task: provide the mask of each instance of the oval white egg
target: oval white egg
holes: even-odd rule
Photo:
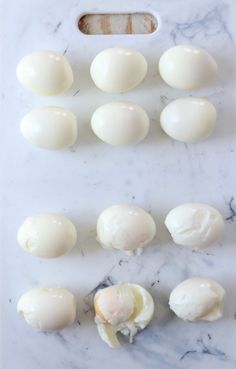
[[[56,258],[70,251],[75,246],[77,239],[77,232],[75,227],[69,219],[61,215],[53,214],[41,214],[29,217],[28,217],[21,226],[18,231],[17,238],[19,243],[24,250],[35,256],[45,258]]]
[[[90,72],[92,79],[97,87],[106,92],[115,93],[125,92],[137,86],[144,78],[147,72],[147,62],[143,55],[135,50],[126,48],[112,48],[106,49],[99,53],[94,59],[91,65]]]
[[[136,144],[145,138],[149,130],[149,119],[146,113],[139,105],[129,102],[110,102],[98,108],[94,113],[91,120],[91,127],[96,136],[106,143],[116,146],[122,146]]]
[[[225,297],[225,291],[221,285],[212,279],[206,278],[194,277],[186,280],[181,283],[172,291],[170,295],[169,302],[170,309],[174,311],[177,316],[182,319],[188,321],[196,322],[197,321],[213,321],[218,319],[222,317]]]
[[[66,58],[62,55],[53,51],[38,51],[27,55],[21,59],[17,66],[16,74],[19,81],[26,89],[39,95],[50,96],[57,95],[69,89],[73,82],[73,73],[70,65]]]
[[[119,332],[126,336],[129,336],[129,341],[132,342],[135,335],[146,327],[152,319],[154,311],[154,304],[153,299],[149,292],[142,287],[136,284],[126,283],[127,284],[115,285],[100,290],[95,294],[94,301],[94,306],[96,314],[95,319],[97,326],[98,332],[102,340],[112,348],[116,348],[120,346],[117,334]]]
[[[106,249],[117,249],[125,251],[127,254],[131,255],[134,253],[141,253],[144,246],[151,242],[155,235],[156,231],[156,226],[154,221],[150,214],[149,214],[143,209],[133,205],[125,204],[119,205],[112,206],[104,210],[99,217],[97,223],[97,241]]]
[[[76,117],[73,113],[66,109],[61,107],[51,106],[44,107],[33,110],[24,116],[20,123],[21,132],[25,139],[35,146],[40,148],[52,150],[64,149],[64,148],[72,146],[76,141],[78,132],[77,121]]]
[[[180,98],[168,104],[163,110],[160,116],[160,125],[167,135],[176,140],[187,143],[195,143],[205,139],[210,136],[214,128],[217,115],[215,107],[206,99],[194,97],[188,97],[184,98]]]
[[[215,77],[217,70],[217,65],[212,56],[203,49],[190,45],[179,45],[172,47],[163,53],[159,61],[159,71],[162,78],[167,84],[174,88],[181,89],[194,89],[199,88],[205,85]]]
[[[196,203],[185,203],[171,210],[168,214],[165,220],[165,224],[176,244],[190,247],[196,249],[204,248],[213,244],[222,238],[224,230],[224,221],[222,216],[218,210],[206,204]]]
[[[66,289],[61,287],[50,287],[46,288],[35,288],[25,293],[20,299],[17,305],[17,312],[23,316],[28,324],[42,331],[48,331],[59,330],[69,325],[73,324],[76,318],[76,301],[74,295]]]

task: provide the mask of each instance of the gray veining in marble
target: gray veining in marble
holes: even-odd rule
[[[1,174],[0,184],[1,194],[0,214],[1,240],[1,369],[93,369],[97,368],[110,369],[198,369],[232,369],[236,367],[236,295],[235,291],[236,265],[236,121],[235,113],[236,53],[235,0],[175,0],[143,1],[67,0],[25,0],[19,1],[9,0],[1,4],[2,21],[3,69],[1,87],[1,103],[2,107],[0,156]],[[136,337],[131,346],[124,337],[121,350],[111,350],[100,340],[93,322],[92,297],[97,288],[120,282],[140,283],[152,293],[156,306],[154,319],[146,330]],[[141,257],[129,258],[119,252],[105,252],[96,242],[95,224],[98,214],[108,206],[120,202],[131,202],[142,206],[152,214],[158,225],[157,236]],[[218,208],[226,219],[226,232],[222,241],[204,251],[194,252],[174,245],[163,225],[165,215],[174,206],[187,201],[206,202]],[[78,227],[79,243],[70,254],[55,260],[41,260],[24,253],[16,243],[16,232],[25,217],[31,214],[49,211],[60,212],[70,217]],[[75,293],[78,300],[78,319],[73,326],[56,333],[44,333],[33,330],[16,313],[17,300],[23,292],[32,287],[55,284],[65,286]],[[149,113],[151,120],[151,131],[147,138],[135,147],[113,148],[98,141],[91,132],[89,122],[92,112],[100,105],[108,101],[121,98],[140,103]],[[190,43],[206,48],[216,59],[219,66],[219,76],[213,85],[193,93],[174,90],[164,84],[157,73],[158,60],[162,52],[170,46],[181,43]],[[89,64],[98,51],[117,44],[138,49],[147,57],[149,68],[148,74],[142,85],[125,95],[108,95],[96,89],[89,77]],[[162,132],[159,125],[159,113],[167,103],[178,97],[192,94],[209,98],[217,107],[218,119],[214,134],[207,141],[194,145],[187,145],[173,141]],[[31,147],[22,137],[19,130],[19,121],[24,114],[35,107],[47,104],[58,104],[73,110],[79,119],[79,141],[71,150],[56,152],[48,152]],[[227,292],[224,318],[213,323],[190,324],[177,319],[168,308],[168,296],[173,287],[182,280],[193,275],[211,276],[223,284]],[[24,90],[16,81],[15,70],[18,60],[26,53],[41,49],[53,49],[65,54],[71,62],[75,75],[75,83],[67,94],[54,98],[37,97]],[[142,3],[139,8],[156,12],[161,20],[159,31],[149,36],[104,36],[94,37],[81,35],[75,26],[79,15],[83,11],[105,11],[109,4],[111,11],[133,11]]]

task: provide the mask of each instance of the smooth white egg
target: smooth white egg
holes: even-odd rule
[[[124,204],[112,206],[104,210],[100,215],[97,222],[97,241],[106,249],[118,249],[123,251],[130,255],[135,253],[139,254],[142,252],[142,248],[152,241],[156,232],[156,226],[154,221],[150,214],[149,214],[143,209],[133,205]]]
[[[177,316],[182,319],[188,321],[196,322],[197,321],[213,321],[218,319],[222,317],[225,297],[225,291],[221,285],[212,279],[206,278],[195,277],[186,280],[181,283],[171,292],[169,300],[170,309],[174,311]]]
[[[24,250],[35,256],[45,258],[56,258],[70,251],[75,246],[77,239],[77,232],[75,226],[69,219],[64,216],[55,214],[41,214],[29,217],[28,217],[21,226],[18,231],[17,238],[19,243]]]
[[[78,133],[77,120],[76,116],[71,112],[65,108],[53,106],[47,106],[33,110],[24,116],[20,123],[21,132],[25,139],[35,146],[40,148],[52,150],[64,149],[64,148],[72,146],[75,142],[77,138]]]
[[[154,313],[154,303],[152,297],[149,292],[139,285],[127,283],[128,284],[115,285],[99,290],[94,297],[95,319],[100,337],[105,342],[112,348],[116,348],[120,346],[117,334],[119,332],[126,336],[129,336],[129,341],[132,342],[134,337],[139,331],[144,329],[148,325],[152,318]]]
[[[165,220],[165,224],[171,235],[175,243],[179,245],[188,246],[195,249],[205,248],[206,247],[213,244],[222,238],[224,230],[224,221],[222,216],[218,210],[206,204],[196,203],[185,203],[171,210],[168,214]]]
[[[127,48],[120,48],[116,47],[112,48],[106,49],[99,53],[94,59],[91,65],[90,71],[91,77],[97,87],[106,92],[115,93],[125,92],[139,85],[144,78],[147,72],[147,62],[143,55],[135,50]]]
[[[146,113],[139,105],[129,102],[110,102],[98,108],[94,113],[91,120],[91,127],[96,136],[106,143],[116,146],[122,146],[136,144],[145,138],[149,130],[149,119]]]
[[[50,331],[63,329],[65,327],[74,323],[76,316],[76,301],[74,295],[66,289],[61,287],[49,287],[45,288],[35,288],[25,293],[20,299],[17,305],[17,312],[23,316],[28,324],[42,331]]]
[[[210,136],[215,126],[216,119],[217,115],[215,107],[207,99],[192,97],[188,97],[184,98],[180,98],[168,104],[163,110],[160,116],[160,123],[162,128],[165,132],[168,135],[173,139],[187,143],[195,143],[205,139]]]
[[[73,82],[73,74],[72,69],[69,63],[66,58],[62,55],[53,51],[38,51],[27,55],[21,59],[17,66],[16,74],[19,81],[25,88],[39,95],[50,96],[57,95],[69,89]]]
[[[207,84],[215,77],[217,70],[217,64],[211,55],[203,49],[190,45],[179,45],[170,48],[163,53],[159,61],[159,71],[162,78],[167,84],[174,88],[181,89],[197,89]]]

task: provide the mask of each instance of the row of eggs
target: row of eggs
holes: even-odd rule
[[[116,47],[103,50],[94,59],[91,64],[90,71],[91,77],[97,87],[106,92],[115,93],[119,93],[128,91],[139,85],[146,75],[147,71],[147,62],[144,56],[136,50]],[[195,89],[206,85],[215,75],[217,71],[217,65],[212,56],[202,49],[191,45],[179,45],[169,49],[163,53],[159,61],[159,72],[163,80],[172,87],[180,89]],[[73,72],[69,63],[64,56],[53,51],[39,51],[26,55],[19,63],[17,67],[17,75],[18,79],[23,86],[34,93],[41,95],[50,96],[57,95],[69,89],[74,81]]]
[[[143,209],[137,206],[129,204],[122,204],[120,205],[115,205],[105,209],[98,218],[97,223],[97,241],[107,250],[117,249],[123,251],[129,255],[137,254],[141,254],[143,248],[151,242],[155,236],[156,232],[156,225],[152,216]],[[214,208],[206,204],[196,203],[185,203],[171,210],[166,217],[165,224],[172,237],[173,241],[177,244],[196,249],[204,248],[213,244],[221,239],[224,231],[224,221],[222,215]],[[76,228],[72,222],[64,216],[55,214],[41,214],[28,217],[20,227],[18,231],[17,238],[19,243],[23,249],[35,256],[45,258],[56,258],[70,251],[75,245],[77,241],[77,233]]]
[[[129,337],[131,343],[135,335],[146,327],[152,319],[154,312],[154,302],[150,293],[145,289],[139,285],[131,283],[126,284],[114,285],[98,290],[94,297],[95,321],[97,325],[98,332],[102,340],[112,348],[120,347],[117,332]],[[75,296],[67,289],[60,287],[49,287],[47,288],[35,288],[25,293],[20,299],[17,305],[17,310],[19,314],[23,315],[27,323],[36,328],[45,331],[49,331],[58,330],[74,323],[77,314],[76,301]],[[186,321],[196,322],[199,321],[213,321],[218,319],[222,316],[225,297],[225,291],[223,287],[213,279],[200,277],[194,277],[186,280],[175,287],[171,293],[169,299],[169,305],[171,310],[180,318]]]
[[[148,115],[142,107],[134,103],[122,101],[115,101],[103,105],[96,109],[91,118],[91,127],[95,135],[104,142],[116,146],[125,146],[139,143],[147,136],[150,124]],[[160,124],[165,133],[173,139],[187,143],[194,143],[207,138],[212,132],[214,128],[217,114],[214,106],[206,99],[194,97],[185,97],[173,101],[166,106],[161,113],[160,118]],[[62,107],[51,106],[47,106],[33,110],[24,116],[21,122],[21,131],[24,137],[32,144],[38,147],[52,150],[65,148],[73,145],[77,138],[78,133],[77,118],[72,112]]]

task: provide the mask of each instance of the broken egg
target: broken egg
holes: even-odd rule
[[[146,327],[152,319],[154,311],[154,303],[152,297],[149,292],[142,287],[136,284],[126,283],[128,284],[115,285],[99,290],[94,297],[94,306],[96,315],[95,320],[100,338],[112,348],[116,348],[120,346],[117,334],[119,332],[124,335],[129,337],[131,344],[135,335]]]

